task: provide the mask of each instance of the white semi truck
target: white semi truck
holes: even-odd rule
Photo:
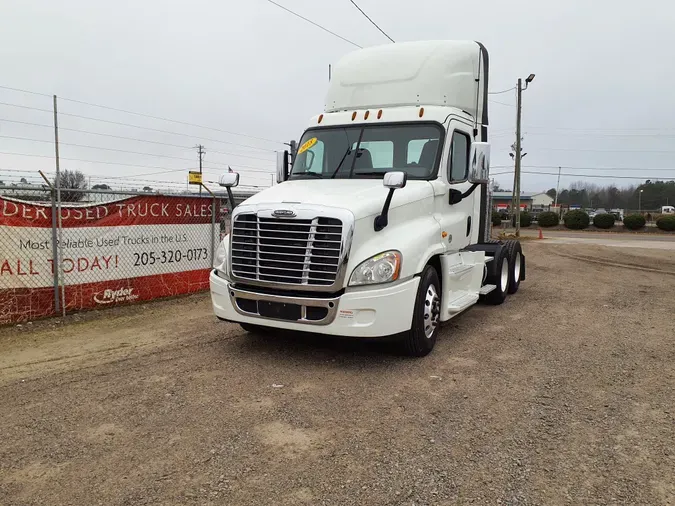
[[[488,304],[501,304],[525,278],[525,259],[518,241],[491,241],[491,206],[489,190],[488,98],[488,53],[481,43],[466,41],[425,41],[373,47],[347,54],[334,68],[323,111],[311,119],[290,165],[287,152],[278,158],[277,184],[248,199],[232,211],[231,232],[218,248],[210,281],[213,306],[217,318],[237,323],[250,332],[279,329],[358,338],[399,337],[410,355],[424,356],[434,348],[440,325],[483,299]],[[238,174],[225,173],[219,183],[229,189],[238,183]]]

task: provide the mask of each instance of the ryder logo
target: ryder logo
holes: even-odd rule
[[[98,304],[108,304],[120,302],[129,302],[138,299],[139,295],[133,293],[134,288],[121,288],[116,290],[107,289],[102,292],[94,293],[93,299]]]

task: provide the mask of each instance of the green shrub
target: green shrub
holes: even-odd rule
[[[520,226],[525,228],[530,226],[532,222],[532,215],[527,212],[521,212],[520,215]],[[516,216],[514,215],[511,220],[512,226],[515,226],[516,220]]]
[[[579,230],[584,229],[588,227],[590,223],[590,219],[588,214],[584,211],[580,210],[573,210],[566,213],[564,217],[564,223],[566,228],[570,229]]]
[[[656,224],[659,229],[666,231],[675,231],[675,215],[663,215],[657,219]]]
[[[551,227],[559,225],[559,217],[557,213],[548,211],[547,212],[543,212],[538,215],[538,222],[539,226],[544,227]]]
[[[501,226],[502,222],[502,218],[500,213],[493,211],[492,214],[492,225],[495,227]]]
[[[623,223],[625,227],[631,230],[637,230],[641,229],[645,227],[646,223],[644,216],[638,214],[629,215],[624,217]]]
[[[615,217],[611,214],[599,214],[594,217],[593,222],[594,226],[601,229],[609,229],[613,227],[615,222]]]

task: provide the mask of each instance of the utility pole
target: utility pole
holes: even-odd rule
[[[200,144],[196,146],[198,150],[199,164],[199,171],[201,177],[203,171],[202,166],[203,156],[205,153],[204,146]],[[200,183],[199,192],[200,196],[202,192],[202,187]]]
[[[559,165],[559,171],[557,181],[556,191],[554,207],[557,207],[558,195],[559,191],[559,187],[561,172],[561,168]]]
[[[517,80],[517,108],[516,131],[515,162],[515,177],[516,183],[514,191],[516,203],[515,219],[516,237],[520,236],[520,211],[521,171],[521,160],[523,155],[521,152],[521,128],[522,106],[522,91],[525,90],[534,79],[535,75],[531,74],[525,79],[525,86],[523,89],[521,77]]]

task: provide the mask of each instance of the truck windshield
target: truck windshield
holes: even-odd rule
[[[387,171],[406,171],[409,179],[429,179],[436,174],[443,131],[441,125],[428,123],[406,125],[378,126],[357,125],[346,127],[327,127],[312,129],[305,132],[299,144],[296,158],[289,179],[330,178],[382,178]]]

